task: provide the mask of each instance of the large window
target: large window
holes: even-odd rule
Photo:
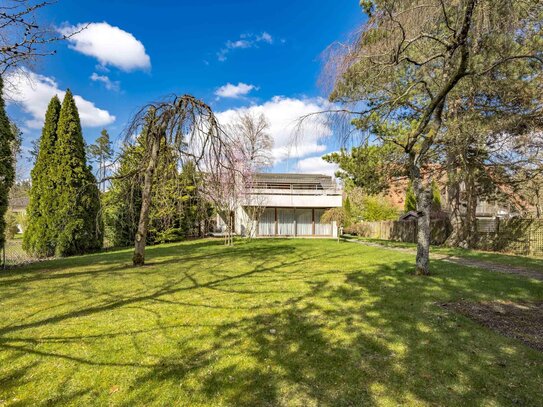
[[[321,223],[321,217],[324,213],[326,209],[315,209],[315,235],[322,236],[328,236],[332,235],[332,226],[330,223],[326,224]]]
[[[287,208],[266,208],[263,213],[258,224],[258,236],[313,236],[332,236],[332,224],[325,224],[321,223],[320,219],[326,209],[319,209],[303,208],[299,209]]]
[[[312,209],[296,209],[296,223],[297,229],[296,234],[300,236],[309,236],[313,234],[312,215]]]
[[[286,208],[277,208],[278,230],[278,235],[285,236],[293,236],[295,233],[295,226],[294,222],[295,220],[295,216],[294,209]]]
[[[275,208],[266,208],[260,218],[258,230],[258,234],[262,236],[271,236],[275,235]]]

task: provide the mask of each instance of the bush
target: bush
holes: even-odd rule
[[[6,225],[5,232],[5,238],[8,239],[13,239],[15,236],[19,231],[17,219],[17,215],[14,211],[8,210],[5,215],[5,221]]]
[[[372,221],[395,220],[398,218],[398,211],[396,207],[385,197],[379,196],[366,196],[363,201],[362,216],[364,221]]]

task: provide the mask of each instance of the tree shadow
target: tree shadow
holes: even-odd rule
[[[431,404],[472,405],[537,404],[534,392],[522,390],[537,388],[537,370],[526,366],[525,361],[543,362],[543,357],[513,340],[503,338],[437,305],[442,301],[465,298],[477,301],[495,298],[519,298],[542,297],[541,285],[511,276],[494,274],[438,261],[433,262],[434,276],[422,277],[411,276],[412,263],[406,254],[390,253],[380,249],[330,242],[330,246],[281,241],[253,243],[223,251],[215,242],[199,242],[195,247],[179,248],[175,245],[149,250],[150,265],[141,269],[117,270],[120,279],[137,276],[139,284],[136,290],[123,292],[92,285],[92,270],[75,273],[67,281],[80,277],[84,283],[73,287],[58,286],[58,293],[71,293],[81,300],[71,303],[69,299],[60,306],[0,327],[0,351],[25,359],[21,366],[0,378],[0,388],[9,383],[7,394],[30,378],[37,363],[68,363],[90,372],[114,372],[113,376],[124,377],[126,389],[112,395],[91,386],[70,389],[50,399],[55,403],[128,405],[143,404],[178,405],[184,403],[247,406],[314,405],[330,406]],[[103,332],[63,331],[73,323],[93,323],[94,319],[119,312],[129,317],[147,315],[149,321],[124,325],[113,322]],[[132,351],[114,355],[80,352],[81,347],[95,349],[106,343],[114,346],[130,344]],[[96,279],[108,278],[109,261],[97,270]],[[23,287],[43,282],[30,272],[30,280],[22,280]],[[383,253],[372,261],[357,263],[355,256],[368,256]],[[154,338],[166,347],[153,347]]]

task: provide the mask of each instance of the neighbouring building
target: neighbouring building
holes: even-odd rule
[[[520,198],[513,199],[509,196],[509,202],[490,201],[478,198],[476,209],[476,217],[484,219],[493,218],[508,218],[522,215],[518,207],[521,206]],[[410,181],[404,177],[392,180],[391,187],[386,196],[392,204],[396,206],[400,212],[403,212],[405,202],[406,192]],[[446,185],[446,180],[444,176],[439,180],[441,200],[441,209],[446,213],[451,210],[448,205],[448,191]],[[465,186],[461,183],[461,203],[460,210],[463,215],[466,211]],[[402,220],[407,220],[416,218],[416,213],[408,213],[401,216]],[[517,206],[511,201],[516,200]]]
[[[256,174],[247,189],[246,195],[233,215],[236,234],[244,236],[250,235],[254,237],[337,237],[337,228],[335,223],[321,223],[321,217],[327,209],[342,206],[342,191],[332,177],[319,174],[262,173]],[[218,216],[217,225],[220,232],[225,230],[225,221]]]

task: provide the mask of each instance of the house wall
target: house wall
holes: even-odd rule
[[[342,195],[341,190],[335,189],[308,190],[278,189],[254,189],[252,193],[246,195],[236,210],[234,216],[234,230],[237,235],[246,236],[318,236],[337,237],[337,229],[336,224],[320,224],[320,218],[326,209],[342,206]],[[252,213],[251,208],[266,208],[260,222],[256,219],[252,219]],[[217,215],[217,232],[226,232],[226,223]]]

